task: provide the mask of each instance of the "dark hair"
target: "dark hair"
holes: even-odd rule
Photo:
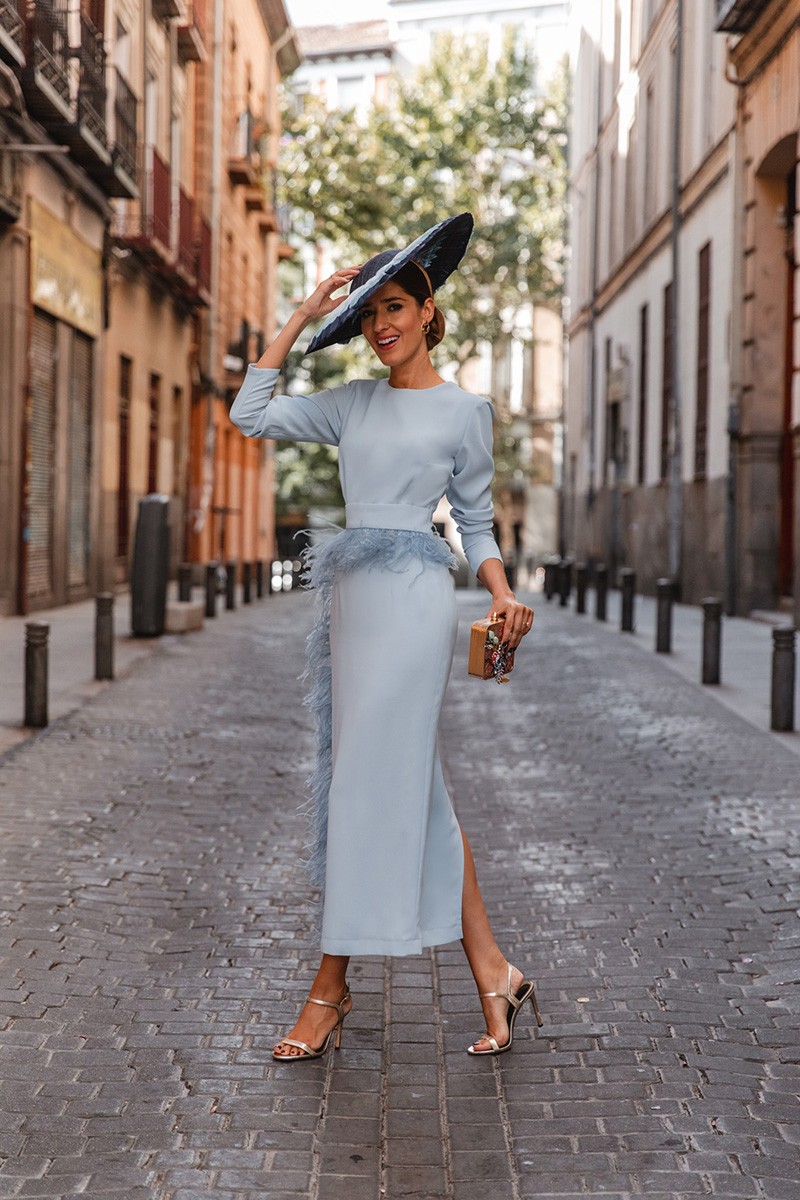
[[[410,260],[391,278],[422,307],[427,299],[433,298],[429,279],[420,267],[414,260]],[[428,350],[432,349],[442,340],[445,330],[445,319],[438,306],[434,306],[434,313],[426,333],[426,343]]]
[[[403,266],[392,278],[392,282],[396,282],[411,296],[422,306],[427,299],[433,297],[428,280],[413,259]]]

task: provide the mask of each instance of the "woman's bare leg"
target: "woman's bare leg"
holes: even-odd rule
[[[346,992],[346,973],[350,957],[324,954],[309,993],[309,997],[339,1003]],[[331,1009],[306,1003],[295,1026],[286,1036],[305,1043],[314,1049],[318,1048],[338,1021],[337,1014]],[[302,1055],[303,1051],[296,1047],[286,1046],[280,1040],[274,1047],[282,1054]],[[351,1006],[350,1002],[343,1011],[348,1012]]]
[[[507,961],[496,942],[486,911],[478,883],[474,861],[468,841],[462,830],[464,849],[464,878],[462,898],[462,943],[479,992],[498,992],[505,994],[508,981]],[[507,1002],[500,998],[488,998],[481,1001],[488,1031],[501,1046],[508,1040]],[[511,987],[513,992],[521,985],[524,975],[514,967],[512,971]],[[478,1050],[491,1049],[484,1037],[473,1043]]]

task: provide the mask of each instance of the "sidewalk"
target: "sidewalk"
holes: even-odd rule
[[[641,652],[651,654],[666,666],[762,731],[770,731],[772,627],[791,625],[790,617],[779,614],[764,614],[763,620],[723,617],[722,627],[721,684],[704,686],[700,683],[701,671],[703,614],[699,606],[675,604],[673,610],[672,653],[655,655],[656,598],[636,595],[634,611],[634,633],[620,633],[621,593],[617,590],[608,590],[607,622],[598,622],[595,617],[595,595],[593,589],[587,592],[586,615],[575,615],[575,592],[573,588],[569,609],[579,622],[589,622],[600,630]],[[798,662],[796,674],[795,717],[796,733],[769,734],[800,756],[800,633],[796,639]],[[542,594],[534,606],[539,613],[546,607],[559,607],[558,594],[548,603]]]
[[[24,616],[0,618],[0,755],[26,739],[34,732],[21,726],[24,713],[24,655],[26,622],[41,620],[50,623],[49,654],[49,717],[52,722],[82,706],[86,701],[110,685],[94,680],[94,635],[95,603],[94,599]],[[114,610],[115,645],[114,664],[116,678],[124,676],[133,665],[158,649],[160,639],[135,638],[130,635],[130,595],[123,593],[115,597]]]

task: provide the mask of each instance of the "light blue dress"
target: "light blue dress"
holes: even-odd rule
[[[316,767],[308,779],[313,830],[311,872],[323,895],[320,949],[329,954],[407,955],[460,938],[463,859],[461,834],[443,778],[437,743],[438,721],[454,652],[457,616],[451,571],[457,560],[432,525],[432,514],[443,493],[448,497],[469,565],[476,571],[486,558],[502,558],[492,531],[492,406],[488,399],[473,395],[448,382],[426,389],[397,389],[385,382],[362,380],[307,396],[272,395],[279,371],[251,366],[231,409],[231,420],[248,436],[325,443],[339,446],[339,470],[346,507],[346,528],[305,552],[305,578],[319,593],[319,615],[308,639],[307,703],[314,715],[317,739]]]

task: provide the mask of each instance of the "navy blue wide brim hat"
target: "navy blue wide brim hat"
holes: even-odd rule
[[[345,344],[361,333],[360,309],[383,285],[411,261],[421,264],[427,272],[434,292],[457,267],[464,255],[475,223],[470,213],[466,212],[436,224],[404,249],[384,251],[369,260],[352,281],[349,294],[342,304],[326,318],[310,342],[306,352],[310,353],[333,344]]]

